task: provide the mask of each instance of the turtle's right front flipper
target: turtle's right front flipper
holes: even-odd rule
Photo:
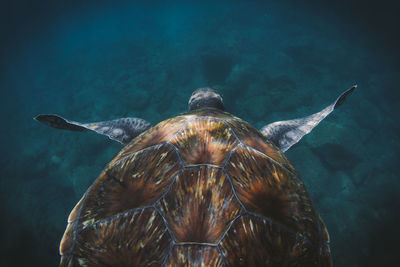
[[[84,131],[91,130],[99,134],[106,135],[111,139],[119,142],[125,145],[131,141],[134,138],[151,127],[150,123],[142,119],[138,118],[122,118],[114,120],[108,121],[89,123],[81,123],[65,119],[60,116],[52,114],[41,114],[33,118],[36,120],[44,124],[57,129],[67,130],[74,131]]]
[[[269,140],[272,142],[283,152],[287,151],[291,146],[295,144],[304,136],[309,133],[326,117],[334,110],[342,104],[345,100],[357,87],[356,84],[349,89],[342,93],[333,103],[322,110],[309,116],[292,120],[280,121],[268,124],[261,129],[261,133]]]

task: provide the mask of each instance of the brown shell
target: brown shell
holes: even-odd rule
[[[70,214],[67,228],[60,245],[61,266],[279,266],[331,266],[328,233],[313,205],[303,183],[286,157],[249,124],[227,113],[214,110],[202,110],[182,115],[162,122],[140,135],[120,151],[82,198]]]

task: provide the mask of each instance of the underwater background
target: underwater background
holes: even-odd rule
[[[359,87],[345,103],[286,153],[300,174],[330,233],[334,266],[397,266],[400,243],[400,155],[399,128],[400,108],[400,68],[399,5],[394,1],[258,1],[32,1],[1,1],[0,16],[0,89],[1,94],[0,215],[0,266],[56,266],[59,261],[58,248],[69,213],[103,168],[121,148],[119,144],[97,134],[59,131],[37,123],[31,118],[41,113],[56,113],[74,121],[87,122],[100,121],[130,116],[143,118],[154,124],[185,111],[187,102],[193,89],[211,85],[221,93],[228,111],[259,128],[273,121],[298,118],[317,112],[335,100],[339,94],[354,84]]]

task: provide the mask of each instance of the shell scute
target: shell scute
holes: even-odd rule
[[[188,119],[196,117],[193,115],[189,116],[178,116],[164,121],[151,128],[134,139],[119,152],[118,155],[108,164],[112,164],[122,158],[133,153],[146,148],[152,146],[166,142],[172,138],[184,125]]]
[[[73,258],[69,260],[75,265],[84,266],[160,266],[168,253],[171,245],[170,237],[161,217],[153,208],[147,208],[128,213],[121,214],[93,224],[81,231],[77,241],[77,248]],[[67,260],[64,260],[65,265],[61,264],[61,266],[66,266]]]
[[[329,246],[330,238],[329,234],[321,217],[322,216],[318,216],[319,218],[319,223],[322,234],[321,248],[320,252],[321,258],[321,265],[324,266],[328,267],[332,267],[333,263],[332,262],[330,247]]]
[[[296,173],[295,169],[282,152],[280,151],[270,142],[256,129],[248,123],[238,118],[234,118],[225,121],[231,128],[235,133],[242,143],[253,148],[269,157],[276,162],[280,164],[287,169],[293,173]]]
[[[168,226],[175,238],[176,242],[216,243],[228,228],[230,223],[237,215],[241,209],[231,189],[230,184],[222,170],[218,168],[203,166],[186,169],[178,175],[172,188],[159,203],[159,208],[166,219]]]
[[[168,144],[157,146],[128,155],[109,166],[92,186],[85,200],[85,204],[80,213],[80,224],[85,227],[107,217],[136,208],[153,204],[167,189],[171,183],[174,175],[180,168],[178,157],[174,149]]]
[[[205,267],[203,266],[212,267],[220,267],[224,266],[222,257],[219,254],[217,247],[208,246],[200,245],[178,245],[173,248],[171,255],[166,263],[166,266],[171,267],[176,267],[174,266],[183,267]]]
[[[245,147],[239,147],[232,155],[226,167],[231,178],[238,197],[249,211],[262,215],[274,222],[287,228],[288,230],[306,235],[314,244],[318,244],[318,229],[314,221],[315,213],[312,203],[301,180],[296,177],[292,174],[260,153],[256,153],[250,149]]]
[[[318,258],[312,246],[305,240],[299,236],[288,232],[282,229],[275,224],[263,219],[250,215],[245,215],[235,221],[225,237],[220,243],[221,251],[229,266],[269,266],[273,267],[288,266],[293,266],[289,264],[292,260],[299,264],[294,266],[316,266]],[[304,258],[306,262],[302,262]]]
[[[221,166],[231,150],[239,143],[225,123],[208,117],[203,119],[196,119],[188,122],[185,128],[180,131],[170,142],[177,147],[181,155],[185,165],[206,164],[213,164],[211,165]]]
[[[60,243],[59,251],[60,255],[66,255],[72,252],[74,245],[75,238],[77,234],[78,229],[77,226],[78,222],[76,221],[72,221],[74,222],[69,222],[65,231],[63,235],[62,240]]]
[[[71,212],[68,218],[68,223],[70,223],[76,220],[80,215],[81,210],[83,206],[84,201],[86,197],[86,193],[79,201],[75,206]]]

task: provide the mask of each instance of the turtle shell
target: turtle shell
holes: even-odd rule
[[[72,211],[68,219],[68,225],[60,244],[61,266],[258,266],[331,266],[328,234],[322,221],[316,212],[302,181],[283,153],[279,151],[254,128],[243,120],[221,111],[206,109],[184,114],[164,121],[140,135],[120,151],[85,194]]]

